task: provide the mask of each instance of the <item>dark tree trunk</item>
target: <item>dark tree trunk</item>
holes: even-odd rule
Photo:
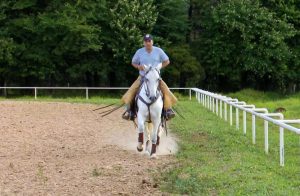
[[[97,73],[94,73],[93,76],[93,87],[99,86],[99,77]]]
[[[85,77],[86,75],[86,86],[88,87],[92,86],[92,76],[90,72],[86,72]]]
[[[109,81],[108,79],[108,85],[113,87],[115,85],[116,77],[115,72],[110,72],[108,77]]]

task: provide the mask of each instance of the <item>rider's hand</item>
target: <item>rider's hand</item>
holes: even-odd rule
[[[143,71],[145,69],[143,65],[139,65],[137,68],[139,69],[137,70]]]
[[[160,70],[161,69],[163,68],[163,64],[161,63],[157,65],[156,68]]]

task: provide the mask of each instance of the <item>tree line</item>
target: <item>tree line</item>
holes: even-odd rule
[[[129,86],[137,76],[137,71],[130,67],[131,59],[135,51],[142,46],[142,36],[147,33],[151,33],[154,38],[155,45],[162,47],[171,58],[171,65],[161,72],[164,79],[170,86],[178,86],[182,87],[195,86],[218,91],[231,91],[249,87],[264,90],[278,90],[286,92],[296,91],[300,83],[300,33],[299,29],[300,21],[300,0],[84,0],[68,0],[64,1],[52,0],[12,0],[8,1],[0,0],[0,86]]]

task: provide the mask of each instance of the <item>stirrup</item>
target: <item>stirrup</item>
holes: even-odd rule
[[[167,109],[166,111],[165,109],[165,116],[167,120],[169,120],[175,117],[176,116],[175,112],[171,109]]]
[[[122,116],[123,119],[126,120],[132,120],[132,122],[135,118],[135,116],[132,111],[125,111]]]

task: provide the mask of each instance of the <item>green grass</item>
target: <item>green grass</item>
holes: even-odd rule
[[[299,195],[300,191],[300,136],[285,130],[285,167],[279,167],[279,134],[278,127],[270,125],[269,135],[270,151],[267,156],[264,152],[263,121],[258,119],[256,145],[251,144],[251,120],[250,115],[247,115],[247,135],[242,135],[242,129],[238,130],[235,129],[235,123],[232,127],[226,122],[199,104],[195,101],[180,101],[179,106],[184,112],[186,119],[177,118],[172,121],[172,129],[177,134],[180,139],[180,150],[177,155],[177,164],[173,167],[164,173],[163,177],[160,179],[163,183],[162,189],[167,192],[175,194],[206,195]],[[265,94],[257,91],[246,90],[241,92],[229,95],[259,106],[267,106],[270,110],[280,106],[288,109],[285,115],[291,118],[300,118],[299,109],[300,102],[296,95],[288,97],[281,96],[277,94],[269,93]],[[240,127],[242,127],[242,122],[240,118]]]
[[[300,118],[300,93],[299,93],[292,95],[281,95],[276,93],[270,92],[262,92],[249,89],[246,89],[235,93],[231,93],[227,95],[229,96],[247,102],[247,103],[256,105],[258,107],[266,107],[269,111],[270,112],[274,112],[276,108],[282,107],[286,109],[286,112],[283,113],[285,117],[285,118],[289,118],[298,119]]]

